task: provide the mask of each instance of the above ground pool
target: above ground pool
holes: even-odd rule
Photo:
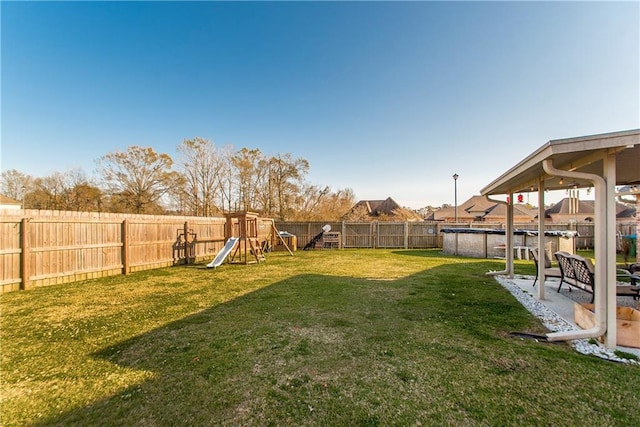
[[[505,229],[475,228],[442,228],[443,238],[443,252],[447,254],[458,255],[479,258],[505,258],[506,234]],[[565,230],[545,230],[545,248],[550,256],[555,252],[559,250],[575,254],[575,239],[578,235],[577,231]],[[515,229],[513,233],[514,254],[516,258],[529,259],[529,250],[538,246],[538,230],[529,230]]]

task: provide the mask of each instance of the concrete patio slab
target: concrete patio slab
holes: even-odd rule
[[[496,279],[508,289],[512,286],[516,289],[520,290],[516,296],[519,300],[523,298],[526,300],[527,298],[553,313],[563,321],[566,325],[559,326],[559,328],[567,328],[582,329],[574,322],[574,303],[589,303],[591,299],[591,294],[574,288],[570,290],[566,285],[562,287],[561,291],[557,292],[559,281],[556,279],[548,279],[545,283],[545,300],[538,300],[538,290],[533,286],[534,276],[526,276],[516,275],[512,280],[503,276],[496,276]],[[618,297],[618,305],[622,305],[637,308],[639,302],[630,297]],[[618,346],[617,349],[624,352],[635,355],[640,358],[640,348],[634,348]],[[541,318],[545,314],[540,314],[540,310],[532,310],[530,305],[525,302],[521,301],[533,314]],[[550,319],[546,319],[545,325]]]

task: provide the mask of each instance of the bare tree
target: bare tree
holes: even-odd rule
[[[221,170],[220,168],[221,176],[219,184],[219,204],[223,211],[230,212],[234,211],[233,200],[233,196],[235,185],[235,176],[234,167],[232,161],[234,154],[232,146],[227,146],[220,152]],[[237,203],[235,206],[235,210],[237,210]]]
[[[35,178],[28,177],[21,179],[24,183],[21,187],[24,192],[22,197],[24,208],[29,209],[41,209],[87,211],[100,211],[102,206],[102,193],[100,189],[90,183],[82,169],[77,168],[66,172],[55,172],[47,177]],[[19,173],[11,173],[13,178],[26,176]]]
[[[298,202],[292,220],[308,221],[331,220],[339,221],[343,215],[351,209],[355,202],[354,192],[350,189],[339,190],[336,192],[331,191],[330,187],[322,187],[306,184],[303,189],[298,198]]]
[[[330,188],[311,185],[304,180],[310,168],[307,160],[280,153],[268,158],[258,149],[244,148],[236,152],[232,146],[216,147],[211,141],[198,137],[190,140],[186,139],[177,148],[181,155],[179,172],[172,171],[173,161],[169,155],[156,153],[151,147],[130,146],[125,152],[115,151],[97,159],[100,188],[88,180],[82,170],[74,170],[64,173],[57,172],[45,178],[33,178],[14,170],[2,172],[1,190],[6,196],[22,201],[26,208],[124,212],[153,214],[166,213],[169,207],[173,212],[201,216],[211,216],[239,210],[255,210],[263,215],[283,220],[306,220],[339,219],[353,204],[353,192],[349,189],[333,192]]]
[[[302,188],[301,191],[296,199],[296,203],[293,216],[289,220],[310,220],[319,214],[318,209],[323,200],[327,197],[330,192],[329,186],[321,187],[309,184],[305,184]],[[325,219],[323,216],[321,219]]]
[[[235,169],[237,186],[236,189],[236,194],[238,205],[241,210],[255,210],[257,206],[256,199],[261,172],[260,173],[261,166],[264,162],[264,157],[262,153],[259,149],[253,149],[241,148],[233,157],[232,162]]]
[[[178,147],[178,151],[181,155],[180,169],[184,178],[184,186],[179,197],[187,212],[193,215],[210,216],[219,214],[220,210],[216,205],[216,200],[219,199],[220,185],[222,181],[222,175],[225,170],[224,160],[222,155],[211,141],[197,137],[191,140],[186,140]]]
[[[17,201],[23,201],[26,194],[33,190],[34,181],[33,177],[20,172],[14,169],[3,171],[0,175],[0,192],[5,196],[13,199]]]
[[[66,190],[64,173],[59,172],[55,172],[47,177],[39,178],[35,178],[32,190],[25,195],[24,202],[25,208],[30,209],[64,210],[65,206],[64,198]]]
[[[254,197],[254,205],[257,211],[262,213],[264,216],[269,217],[273,216],[273,206],[275,206],[272,182],[271,165],[270,159],[263,157],[259,162],[255,179],[256,183],[256,189]]]
[[[64,186],[64,197],[62,201],[62,208],[67,210],[80,211],[102,211],[102,191],[96,186],[89,181],[84,171],[78,168],[69,171],[63,174]]]
[[[329,219],[338,220],[357,202],[353,190],[349,188],[345,188],[329,194],[321,200],[317,208],[317,212],[323,217],[318,217],[318,219]]]
[[[275,205],[272,211],[272,215],[276,216],[278,220],[286,220],[294,214],[296,198],[301,192],[305,177],[309,169],[309,164],[307,160],[301,158],[295,159],[289,154],[280,154],[280,153],[270,159],[269,164],[269,180],[271,192],[274,196]]]
[[[108,192],[121,208],[128,212],[139,213],[156,213],[163,197],[169,193],[172,188],[181,185],[182,178],[178,173],[171,170],[173,161],[168,154],[158,154],[150,147],[129,146],[125,152],[116,151],[105,155],[98,160],[98,168]]]

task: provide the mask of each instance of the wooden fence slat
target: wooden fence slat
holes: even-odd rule
[[[128,274],[130,269],[129,264],[129,238],[130,240],[129,231],[129,224],[127,219],[122,220],[121,240],[122,238],[122,261],[123,269],[122,274]]]
[[[30,244],[29,233],[29,221],[27,218],[23,218],[21,222],[20,233],[21,259],[21,282],[20,289],[25,290],[29,288],[30,268],[30,259],[31,255],[29,249]]]

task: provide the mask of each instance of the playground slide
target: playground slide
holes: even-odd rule
[[[226,258],[234,247],[239,239],[240,238],[234,237],[230,237],[223,248],[216,256],[213,261],[206,265],[207,268],[215,268],[222,264],[222,263]]]
[[[324,233],[330,231],[332,227],[328,224],[322,227],[322,231],[319,233],[314,237],[304,246],[303,250],[309,250],[314,249],[316,243],[322,238]]]

